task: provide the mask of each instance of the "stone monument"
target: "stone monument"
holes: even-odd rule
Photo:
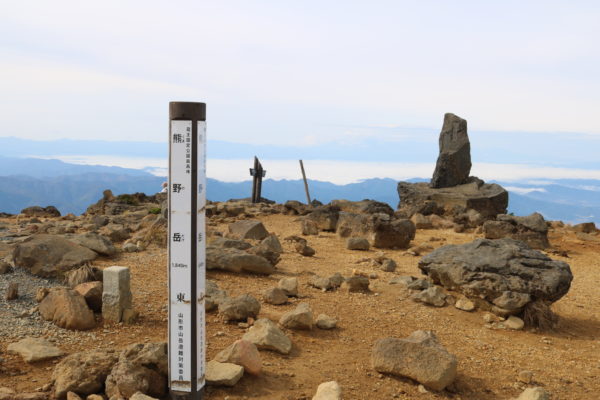
[[[409,218],[415,214],[456,216],[473,210],[480,214],[484,220],[495,218],[499,214],[506,213],[508,202],[508,192],[498,184],[487,184],[477,177],[469,176],[471,168],[470,141],[467,132],[467,121],[451,113],[447,113],[444,117],[444,122],[440,135],[439,142],[440,150],[433,176],[430,182],[415,183],[403,182],[398,182],[398,192],[400,199],[398,209]]]

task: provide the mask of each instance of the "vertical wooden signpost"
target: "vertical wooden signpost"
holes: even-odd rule
[[[204,305],[205,285],[205,235],[206,175],[206,107],[205,103],[180,102],[170,102],[169,107],[169,190],[168,195],[169,219],[168,238],[169,331],[169,385],[171,399],[199,400],[204,398],[205,372],[205,309]]]
[[[254,160],[254,168],[250,168],[250,174],[253,178],[252,197],[251,199],[252,203],[257,203],[261,202],[262,197],[261,193],[262,189],[262,178],[266,176],[266,173],[257,157],[255,155]]]
[[[307,180],[304,167],[303,162],[302,160],[299,160],[300,165],[303,179],[306,197],[307,199],[307,204],[310,205],[311,205],[311,201],[309,191]]]

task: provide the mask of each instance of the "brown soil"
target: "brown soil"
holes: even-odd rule
[[[570,292],[552,307],[561,319],[558,327],[554,332],[509,331],[487,329],[479,311],[468,313],[452,307],[432,308],[411,301],[404,290],[387,283],[394,276],[405,275],[421,276],[416,264],[420,258],[404,254],[404,250],[385,250],[386,255],[398,263],[397,271],[393,273],[378,271],[357,260],[373,256],[377,250],[364,252],[345,250],[344,241],[329,232],[307,238],[317,255],[308,258],[295,253],[291,244],[282,241],[285,251],[276,274],[269,277],[208,272],[208,276],[231,295],[249,293],[260,299],[262,290],[275,286],[281,277],[297,276],[301,283],[301,298],[281,307],[263,304],[260,316],[276,320],[299,302],[309,302],[316,316],[323,312],[338,319],[338,328],[331,331],[314,330],[305,332],[287,331],[295,346],[289,356],[261,351],[265,372],[259,377],[246,376],[233,388],[209,388],[207,399],[310,399],[321,382],[337,380],[344,389],[344,399],[506,399],[517,396],[527,385],[516,383],[519,370],[534,371],[533,386],[542,386],[552,393],[552,399],[599,399],[600,386],[600,235],[594,240],[582,241],[568,230],[551,231],[551,242],[556,250],[567,251],[568,257],[549,255],[569,263],[575,276]],[[77,335],[77,340],[58,344],[68,353],[97,348],[122,348],[131,343],[166,341],[166,250],[153,247],[142,253],[122,254],[116,259],[96,262],[97,266],[123,265],[131,267],[135,305],[142,315],[135,325],[100,326],[89,332]],[[409,380],[380,375],[371,368],[370,353],[375,341],[386,336],[403,337],[418,329],[434,330],[440,341],[459,360],[459,375],[451,391],[440,393],[419,393],[417,384]],[[54,362],[46,362],[29,365],[16,356],[5,353],[7,342],[0,345],[6,370],[18,374],[14,376],[0,373],[0,385],[22,392],[31,391],[49,382]],[[349,294],[341,291],[325,292],[305,286],[311,273],[330,276],[337,271],[348,277],[354,269],[379,275],[372,282],[373,292],[369,294]],[[235,324],[224,324],[215,312],[207,315],[208,358],[242,336],[245,330]],[[463,243],[473,240],[478,235],[442,230],[418,230],[414,244],[426,243],[436,247],[451,243]],[[299,233],[299,223],[289,216],[273,215],[261,218],[269,231],[278,234],[280,238]],[[216,230],[225,231],[225,225],[219,225]]]

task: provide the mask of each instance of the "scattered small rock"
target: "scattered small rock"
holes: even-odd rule
[[[469,312],[475,310],[475,305],[472,301],[468,299],[463,297],[464,298],[460,298],[454,303],[455,308],[465,311]]]
[[[289,354],[292,347],[292,342],[276,324],[270,320],[265,318],[262,318],[255,321],[253,325],[243,337],[244,340],[247,340],[255,344],[260,350],[270,350],[285,354]]]
[[[308,303],[300,303],[295,309],[284,314],[279,321],[280,325],[289,329],[311,330],[314,324],[313,313]]]
[[[214,360],[208,362],[206,366],[206,374],[205,372],[206,384],[214,386],[227,386],[232,387],[242,378],[244,371],[244,367],[231,363],[222,363]]]
[[[276,305],[280,305],[284,304],[288,302],[288,297],[283,289],[277,288],[272,288],[268,289],[263,292],[263,299],[266,303]]]
[[[256,318],[260,311],[261,307],[259,302],[252,296],[248,294],[246,294],[233,298],[227,298],[220,303],[218,307],[219,313],[223,316],[226,321],[240,321],[247,320],[249,317]]]
[[[294,277],[290,278],[282,278],[278,283],[278,287],[284,291],[286,295],[292,297],[296,297],[298,294],[298,279]]]
[[[245,372],[255,375],[259,375],[262,369],[262,363],[260,354],[255,344],[250,341],[241,339],[243,340],[238,340],[228,347],[220,352],[215,356],[214,360],[223,363],[231,363],[239,365],[243,367]]]
[[[390,259],[386,259],[382,261],[380,265],[380,269],[385,272],[393,272],[396,270],[397,266],[396,262],[394,260]]]
[[[369,242],[366,238],[354,237],[350,237],[349,239],[348,237],[346,244],[346,248],[350,250],[359,250],[364,251],[369,250],[370,246]]]
[[[524,327],[524,322],[521,318],[514,316],[509,316],[503,323],[504,326],[509,329],[514,330],[522,330]]]
[[[328,330],[336,328],[337,324],[337,320],[336,319],[325,314],[319,314],[316,320],[316,326],[320,329]]]
[[[342,400],[342,389],[340,385],[335,381],[331,381],[329,382],[325,382],[320,384],[317,389],[315,396],[312,397],[312,400]]]
[[[419,302],[437,307],[442,307],[446,305],[446,298],[447,296],[440,287],[434,286],[427,289],[421,291],[412,295],[411,297],[414,301]]]
[[[6,290],[5,299],[10,301],[11,300],[15,300],[19,297],[18,288],[18,282],[10,282]]]
[[[533,378],[533,372],[528,370],[523,370],[519,372],[518,376],[518,380],[521,382],[528,384],[532,382]]]
[[[316,252],[313,248],[302,242],[297,242],[295,245],[295,250],[300,254],[307,257],[313,257]]]
[[[345,279],[341,286],[341,289],[350,292],[365,292],[369,291],[369,278],[362,276],[352,276]]]

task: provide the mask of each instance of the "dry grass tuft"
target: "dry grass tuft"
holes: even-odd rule
[[[551,304],[552,303],[540,300],[539,300],[528,303],[525,307],[523,313],[523,320],[527,327],[536,328],[542,331],[552,331],[557,325],[559,317],[550,309]]]
[[[102,280],[102,271],[97,268],[87,263],[86,264],[76,269],[70,271],[66,273],[65,278],[65,282],[68,286],[72,288],[82,283]]]

